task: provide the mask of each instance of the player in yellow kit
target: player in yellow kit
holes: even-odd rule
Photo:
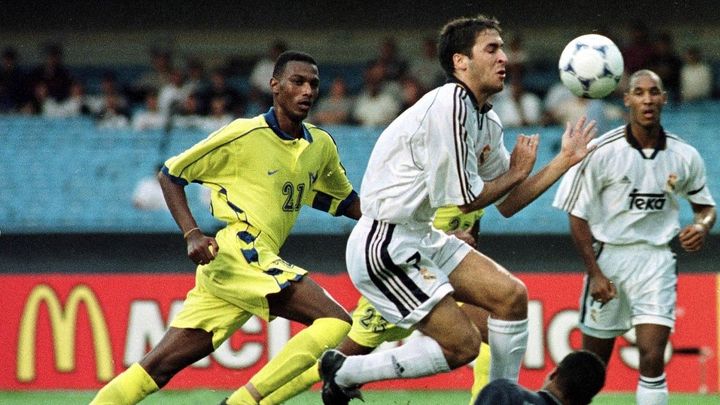
[[[350,332],[337,349],[347,355],[367,354],[385,342],[393,342],[407,338],[413,333],[413,329],[403,329],[385,320],[366,298],[361,296],[353,313],[353,322]],[[437,209],[433,222],[435,227],[455,236],[475,247],[479,233],[480,220],[485,211],[480,210],[465,214],[453,205]],[[317,367],[311,367],[301,375],[266,397],[261,403],[263,405],[280,404],[308,389],[314,384],[321,380]],[[472,388],[471,404],[481,389],[488,383],[490,356],[490,351],[485,341],[474,364],[474,380]],[[482,332],[486,337],[488,312],[478,307],[467,305],[462,305],[463,310]]]
[[[334,141],[326,131],[303,122],[318,94],[319,76],[317,65],[311,55],[289,51],[278,57],[270,84],[273,92],[273,108],[256,118],[235,120],[184,152],[167,160],[159,178],[168,207],[186,239],[189,258],[198,265],[194,288],[188,292],[182,309],[161,341],[139,363],[135,363],[99,391],[92,404],[134,404],[161,388],[178,372],[209,354],[254,315],[265,320],[280,316],[309,326],[290,339],[281,352],[271,360],[246,384],[226,399],[226,404],[257,404],[263,397],[315,364],[319,355],[328,348],[336,347],[350,330],[350,315],[309,277],[306,270],[285,261],[278,255],[303,205],[357,219],[360,213],[359,200],[342,167]],[[200,183],[212,190],[211,214],[227,224],[213,237],[205,235],[198,226],[188,206],[184,188],[189,182]]]

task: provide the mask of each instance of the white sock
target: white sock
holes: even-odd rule
[[[669,400],[669,394],[666,379],[666,374],[664,373],[657,377],[650,377],[640,376],[636,392],[636,401],[637,405],[667,405]]]
[[[359,356],[348,356],[341,368],[337,372],[335,381],[340,385],[347,387],[381,380],[403,378],[412,378],[432,375],[451,370],[438,343],[430,337],[424,336],[417,336],[401,346],[391,349]]]
[[[499,378],[505,378],[517,382],[518,380],[521,362],[527,348],[528,334],[527,326],[529,320],[512,321],[495,319],[491,317],[488,320],[488,339],[491,352],[491,362],[489,382]]]

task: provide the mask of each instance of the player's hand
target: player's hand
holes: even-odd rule
[[[708,231],[706,227],[700,224],[691,224],[682,229],[678,236],[679,241],[683,249],[688,252],[693,252],[701,250],[704,245],[706,234],[707,236]]]
[[[475,239],[469,230],[457,230],[453,231],[447,232],[449,235],[453,235],[464,242],[473,247],[477,246],[476,245],[476,241]]]
[[[612,280],[609,279],[602,274],[598,274],[589,277],[589,288],[591,296],[594,300],[604,304],[616,297],[617,293],[617,289]]]
[[[187,253],[190,260],[199,265],[204,265],[209,263],[216,258],[219,247],[215,239],[205,235],[202,232],[198,231],[189,235],[187,239]]]
[[[519,134],[517,138],[516,143],[510,157],[510,170],[515,171],[525,179],[531,173],[536,160],[539,141],[539,134],[528,135]]]
[[[561,140],[561,149],[559,153],[565,158],[567,163],[570,167],[581,161],[594,147],[588,148],[588,144],[597,134],[596,122],[593,120],[586,124],[586,117],[582,116],[572,127],[570,122],[566,122],[566,127]]]

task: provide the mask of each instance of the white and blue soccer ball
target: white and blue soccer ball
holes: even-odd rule
[[[561,54],[558,65],[561,82],[574,94],[580,97],[596,99],[605,97],[615,90],[622,76],[624,68],[624,63],[622,55],[619,49],[613,41],[604,36],[596,34],[588,34],[577,37],[568,43]]]

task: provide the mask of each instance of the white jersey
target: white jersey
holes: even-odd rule
[[[659,246],[667,244],[680,230],[678,197],[682,197],[693,203],[704,205],[716,205],[707,187],[705,165],[697,150],[675,135],[661,130],[659,145],[656,149],[641,149],[631,134],[629,125],[613,129],[592,142],[598,146],[583,161],[569,170],[561,182],[552,205],[578,217],[587,220],[593,235],[600,242],[622,245],[637,243],[646,243]]]
[[[373,150],[361,185],[361,202],[363,215],[378,220],[396,224],[418,224],[428,227],[436,208],[448,205],[463,205],[471,202],[482,192],[483,180],[491,180],[507,171],[509,167],[509,154],[504,145],[502,124],[489,105],[479,107],[474,97],[461,83],[451,82],[429,92],[396,119],[383,131]]]

